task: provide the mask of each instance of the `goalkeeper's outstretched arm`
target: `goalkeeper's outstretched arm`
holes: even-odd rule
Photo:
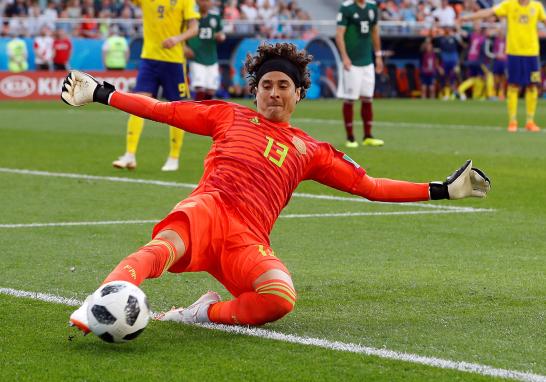
[[[162,102],[149,97],[116,91],[115,87],[107,82],[101,83],[87,73],[72,70],[65,79],[63,83],[61,98],[64,102],[72,106],[80,106],[94,102],[102,103],[140,117],[171,125],[192,133],[212,136],[214,127],[210,121],[209,114],[211,110],[211,106],[205,104],[188,101],[180,102]]]
[[[364,170],[347,156],[327,145],[324,154],[307,175],[307,179],[312,179],[334,188],[375,201],[394,202],[410,202],[445,199],[461,199],[469,197],[484,198],[490,190],[491,182],[485,173],[479,169],[473,168],[471,160],[466,161],[464,165],[457,170],[443,182],[417,183],[383,178],[375,178],[368,176]]]

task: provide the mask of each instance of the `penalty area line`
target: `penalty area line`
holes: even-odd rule
[[[408,362],[433,367],[490,376],[510,379],[527,382],[546,382],[546,376],[520,371],[492,367],[487,365],[422,356],[415,354],[399,352],[387,349],[379,349],[358,344],[342,342],[282,333],[268,329],[221,325],[217,324],[202,324],[198,326],[211,330],[216,330],[238,335],[257,337],[269,340],[281,341],[300,345],[317,347],[331,350],[348,352],[398,361]],[[28,298],[40,301],[71,306],[80,306],[83,302],[74,298],[69,298],[43,293],[19,290],[10,288],[0,288],[0,294],[21,298]]]
[[[445,214],[486,212],[489,210],[430,210],[426,211],[420,210],[418,211],[403,211],[381,212],[354,212],[332,213],[308,214],[286,214],[278,216],[280,219],[317,218],[355,217],[370,216],[390,216],[413,215],[424,215]],[[6,224],[0,224],[0,229],[33,228],[56,227],[85,226],[114,225],[137,224],[154,224],[159,222],[159,220],[113,220],[111,221],[93,221],[71,222],[30,223]]]
[[[125,183],[131,183],[169,187],[194,189],[198,186],[196,184],[167,181],[131,178],[108,176],[101,176],[71,173],[63,173],[44,171],[23,169],[5,168],[0,167],[0,173],[4,173],[26,175],[67,178],[72,179],[80,179],[92,181],[105,181]],[[359,197],[346,197],[320,194],[298,193],[292,193],[292,197],[297,198],[318,199],[325,200],[367,203],[393,205],[397,205],[403,207],[412,207],[447,210],[467,210],[486,211],[490,212],[495,210],[489,209],[485,209],[470,207],[464,207],[441,205],[434,204],[429,202],[409,203],[377,202],[371,201],[367,199]]]

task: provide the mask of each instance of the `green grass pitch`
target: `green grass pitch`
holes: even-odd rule
[[[433,202],[433,207],[403,206],[295,196],[272,232],[272,247],[292,272],[299,299],[292,314],[263,328],[282,333],[454,361],[464,361],[500,369],[533,373],[531,380],[546,381],[546,134],[521,131],[513,135],[505,132],[505,104],[496,102],[452,102],[409,100],[375,100],[375,135],[386,141],[385,147],[344,150],[372,176],[419,181],[442,180],[470,158],[491,177],[493,188],[488,199]],[[126,114],[98,105],[72,109],[59,102],[0,102],[0,265],[0,287],[83,300],[121,259],[148,241],[153,223],[28,227],[30,223],[100,222],[161,219],[191,188],[107,181],[99,177],[117,177],[197,184],[210,139],[186,134],[180,171],[171,174],[159,171],[168,151],[168,128],[148,121],[140,143],[137,171],[126,172],[113,169],[110,162],[123,153]],[[67,319],[74,307],[0,293],[0,380],[129,381],[133,380],[272,381],[372,380],[377,381],[478,381],[495,379],[490,376],[428,366],[415,363],[188,326],[153,322],[135,342],[113,346],[91,336],[68,339]],[[228,293],[208,274],[169,275],[142,284],[154,310],[189,304],[210,288],[228,299]],[[339,101],[305,101],[299,104],[293,124],[343,149],[344,137]],[[349,196],[308,181],[296,191],[301,194]],[[546,104],[539,102],[537,122],[546,126]],[[17,173],[13,169],[47,172],[51,176]],[[60,173],[93,175],[99,178],[53,176]],[[358,138],[363,138],[360,123],[355,123]]]

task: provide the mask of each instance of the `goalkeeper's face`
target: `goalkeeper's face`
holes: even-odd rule
[[[271,71],[262,76],[256,90],[256,104],[259,113],[263,115],[269,120],[276,122],[289,122],[291,116],[295,109],[297,103],[300,99],[300,88],[296,88],[292,79],[285,73],[278,71]]]

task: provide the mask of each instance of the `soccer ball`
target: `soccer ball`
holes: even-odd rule
[[[140,335],[147,325],[150,317],[150,311],[146,296],[142,290],[136,286],[126,281],[112,281],[102,286],[96,291],[92,295],[88,305],[87,313],[89,328],[92,332],[104,341],[114,343],[130,341]]]

